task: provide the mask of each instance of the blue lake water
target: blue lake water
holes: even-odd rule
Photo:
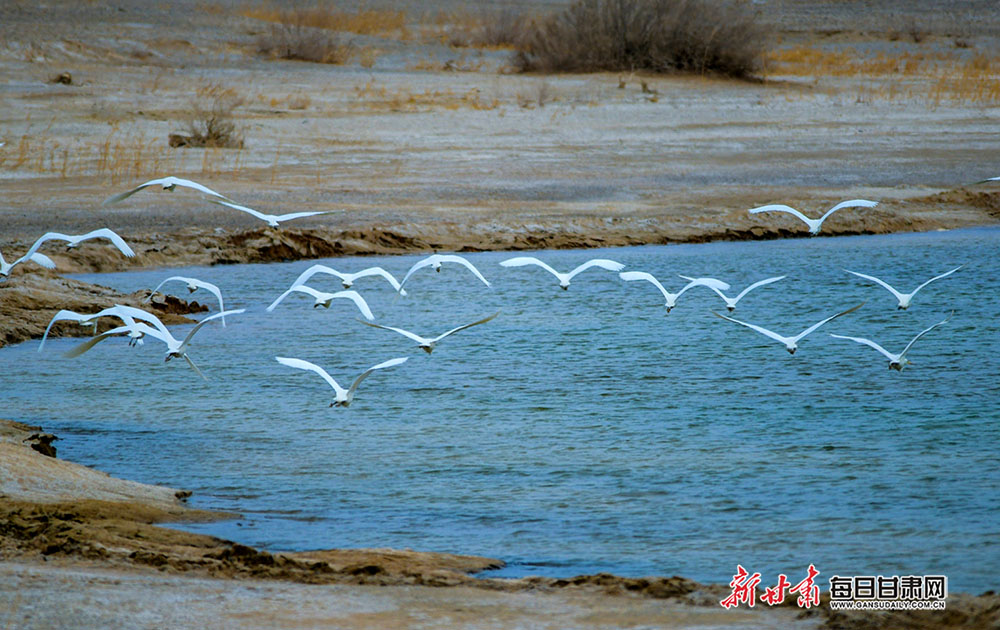
[[[793,357],[778,343],[710,314],[725,305],[707,289],[690,290],[668,316],[656,288],[600,269],[586,271],[564,293],[541,268],[500,268],[508,252],[467,255],[494,284],[489,290],[460,267],[421,271],[408,283],[409,297],[400,300],[380,278],[356,282],[379,321],[430,336],[502,309],[499,318],[446,339],[429,357],[401,335],[360,325],[352,303],[336,300],[330,309],[312,309],[310,297],[294,294],[270,314],[263,308],[313,261],[76,276],[127,291],[152,287],[169,274],[192,275],[222,286],[229,307],[249,309],[226,326],[206,325],[195,339],[190,354],[211,380],[202,382],[181,360],[164,364],[162,343],[151,340],[137,350],[111,339],[77,360],[59,356],[80,340],[55,339],[37,354],[37,341],[1,350],[4,417],[40,424],[61,436],[60,455],[122,477],[194,490],[192,506],[240,512],[242,519],[184,527],[275,550],[379,546],[478,554],[502,558],[509,566],[495,575],[567,575],[603,571],[627,575],[682,575],[703,581],[728,582],[740,563],[772,584],[783,571],[794,584],[815,563],[822,583],[832,574],[946,574],[953,590],[977,592],[998,586],[994,571],[1000,564],[1000,324],[997,320],[1000,229],[979,229],[937,233],[536,253],[561,271],[593,257],[607,257],[654,274],[675,291],[683,283],[675,274],[716,276],[732,283],[735,291],[765,276],[788,274],[785,280],[750,293],[733,316],[791,335],[838,311],[867,300],[866,306],[807,337]],[[343,384],[371,364],[406,355],[410,362],[369,376],[349,409],[329,408],[333,393],[318,376],[277,364],[276,354],[321,364]],[[876,351],[827,333],[869,337],[895,351],[954,309],[954,318],[919,341],[904,372],[892,372]],[[923,289],[905,313],[887,291],[842,271],[843,267],[877,275],[906,290],[963,262],[966,268]],[[379,263],[400,277],[419,256],[323,260],[348,272]],[[338,280],[320,274],[310,285],[337,291]]]

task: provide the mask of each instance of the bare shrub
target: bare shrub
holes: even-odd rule
[[[518,47],[530,32],[532,21],[526,14],[515,11],[512,7],[505,7],[490,13],[483,13],[481,20],[482,28],[474,40],[475,45],[497,47],[503,47],[507,46]]]
[[[233,117],[235,110],[244,103],[244,98],[233,89],[216,84],[209,84],[198,89],[195,97],[191,102],[186,135],[172,134],[170,140],[171,146],[205,147],[212,148],[242,148],[244,144],[242,133]]]
[[[734,77],[748,77],[759,71],[763,59],[766,31],[746,5],[725,0],[578,0],[573,5],[533,27],[521,42],[513,62],[518,70],[549,72],[634,71],[714,73]]]
[[[341,43],[339,39],[333,32],[311,25],[315,22],[312,12],[300,10],[287,10],[279,13],[276,18],[276,22],[269,25],[267,30],[257,37],[257,51],[275,58],[333,64],[345,63],[350,57],[350,46]]]

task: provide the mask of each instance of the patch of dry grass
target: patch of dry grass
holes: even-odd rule
[[[150,136],[135,128],[113,125],[102,139],[66,141],[46,132],[27,132],[14,143],[0,148],[0,168],[7,171],[18,171],[46,177],[68,178],[80,176],[101,178],[112,184],[156,177],[168,172],[206,175],[224,173],[239,174],[244,168],[244,152],[211,148],[196,152],[187,152],[170,148],[161,136]]]
[[[457,110],[461,109],[490,110],[498,108],[502,103],[497,97],[485,95],[479,88],[471,88],[465,91],[441,90],[428,90],[414,91],[407,88],[391,89],[372,80],[361,86],[355,86],[356,102],[365,109],[408,113],[435,110]]]
[[[911,52],[867,54],[854,49],[832,51],[806,47],[798,47],[771,52],[767,57],[768,76],[851,77],[878,80],[859,88],[857,102],[862,103],[903,98],[922,100],[934,106],[946,103],[968,103],[986,106],[1000,105],[1000,58],[980,53],[971,57],[951,52]]]
[[[267,5],[248,10],[243,13],[247,17],[280,24],[288,23],[290,14],[294,16],[295,23],[303,27],[367,35],[394,35],[406,40],[409,35],[407,31],[407,15],[404,11],[363,9],[353,12],[340,10],[334,3],[317,3],[314,7],[289,10],[278,5]]]

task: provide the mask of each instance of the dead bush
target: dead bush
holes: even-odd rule
[[[560,72],[633,71],[713,73],[733,77],[748,77],[759,71],[765,50],[766,30],[746,4],[722,0],[578,0],[573,5],[534,26],[519,44],[513,62],[520,71]]]
[[[188,117],[187,134],[170,134],[170,146],[177,146],[219,148],[241,148],[245,145],[242,133],[234,118],[234,111],[244,103],[244,98],[233,89],[216,84],[200,87],[191,103]]]
[[[510,7],[505,7],[495,11],[484,13],[481,19],[482,27],[475,40],[475,45],[498,47],[512,46],[517,48],[524,41],[532,26],[532,21],[526,14],[516,11]]]
[[[341,43],[340,39],[331,31],[311,25],[314,21],[312,13],[304,10],[286,10],[277,15],[276,23],[269,24],[267,29],[257,37],[257,51],[275,58],[333,64],[342,64],[350,58],[350,46]]]

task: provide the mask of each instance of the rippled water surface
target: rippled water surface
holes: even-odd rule
[[[151,340],[134,351],[115,338],[76,360],[59,356],[80,340],[55,339],[39,355],[36,341],[2,350],[4,417],[42,424],[61,436],[60,455],[127,478],[191,489],[193,506],[241,512],[240,520],[185,527],[272,549],[389,546],[495,556],[509,563],[499,575],[570,575],[604,570],[626,575],[671,574],[727,583],[739,563],[773,582],[778,572],[801,577],[812,562],[823,574],[947,574],[953,590],[979,591],[998,586],[993,570],[1000,565],[1000,360],[997,288],[1000,268],[1000,230],[982,229],[943,233],[538,253],[559,270],[600,255],[652,273],[673,290],[682,286],[675,274],[717,276],[740,288],[766,276],[788,274],[784,281],[759,289],[740,303],[734,316],[789,334],[864,300],[866,306],[807,337],[794,357],[762,335],[712,316],[725,305],[707,289],[691,290],[667,316],[656,288],[597,268],[579,275],[565,293],[539,268],[501,269],[502,252],[467,255],[494,284],[491,291],[459,267],[418,271],[400,300],[380,278],[357,281],[380,322],[431,335],[502,309],[498,319],[448,338],[428,357],[401,335],[360,325],[350,302],[336,300],[330,309],[313,309],[307,296],[292,296],[270,314],[263,308],[312,262],[177,269],[80,276],[125,291],[151,287],[170,274],[191,275],[219,284],[232,308],[248,308],[225,328],[210,323],[198,333],[190,354],[211,380],[202,382],[182,361],[163,362],[162,344]],[[276,354],[320,363],[342,383],[378,361],[410,355],[409,363],[370,376],[349,409],[329,408],[333,393],[318,376],[277,364]],[[875,351],[827,333],[870,337],[894,351],[954,309],[954,319],[917,342],[906,371],[893,373]],[[964,262],[967,268],[924,289],[904,313],[887,291],[841,271],[844,267],[881,276],[904,290]],[[324,260],[350,272],[377,263],[401,276],[419,256]],[[316,276],[310,285],[332,291],[340,286],[333,277]]]

